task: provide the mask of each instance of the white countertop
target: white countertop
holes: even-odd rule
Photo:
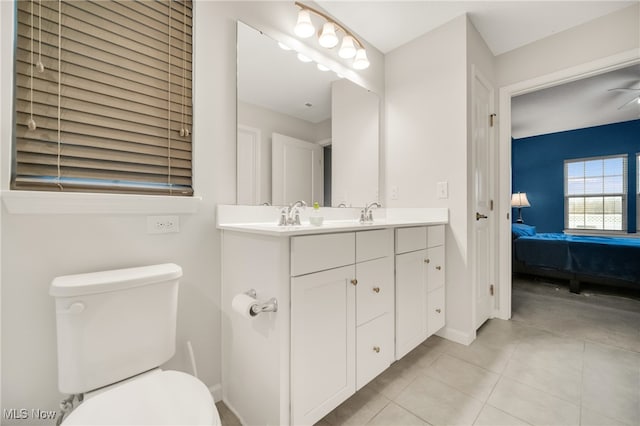
[[[390,228],[416,226],[448,224],[448,208],[394,208],[386,209],[382,208],[373,210],[374,218],[374,223],[359,223],[360,208],[321,208],[320,211],[325,220],[321,226],[317,226],[309,224],[309,214],[311,209],[307,208],[301,212],[301,226],[277,226],[280,213],[280,208],[268,206],[241,206],[219,205],[217,212],[217,229],[274,236],[291,236]]]

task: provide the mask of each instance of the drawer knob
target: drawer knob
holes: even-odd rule
[[[437,309],[436,310],[437,313],[441,313],[441,309],[439,308]]]
[[[436,266],[435,270],[436,268],[436,270],[440,270],[443,268],[440,266]]]
[[[358,280],[356,279],[352,279],[351,282],[352,285],[356,286],[358,284]]]
[[[428,263],[426,264],[430,263],[430,259],[426,258],[428,259],[424,259],[424,263]]]
[[[378,293],[380,292],[380,287],[374,287],[373,290],[373,292]]]
[[[373,349],[374,352],[379,353],[380,351],[380,347],[376,346],[374,346]]]

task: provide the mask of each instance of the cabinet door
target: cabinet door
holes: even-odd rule
[[[383,258],[356,264],[356,275],[358,282],[356,287],[357,313],[357,326],[363,324],[384,313],[393,311],[393,257]]]
[[[445,287],[443,286],[428,293],[427,300],[428,311],[427,328],[427,335],[430,336],[442,328],[445,324]]]
[[[427,291],[429,292],[444,286],[445,278],[445,253],[444,246],[439,246],[437,247],[429,248],[426,255],[427,265]]]
[[[398,360],[426,339],[427,325],[426,266],[426,249],[413,252],[396,255],[396,357]]]
[[[387,369],[394,359],[393,318],[391,313],[387,313],[367,323],[358,327],[356,331],[357,335],[357,344],[356,348],[357,356],[357,361],[356,366],[357,372],[356,385],[357,391],[361,388],[386,369]]]
[[[313,424],[319,420],[355,392],[355,287],[350,281],[355,278],[355,266],[344,267],[293,278],[291,280],[291,396],[292,424]]]

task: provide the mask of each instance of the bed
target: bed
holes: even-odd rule
[[[536,233],[535,227],[521,224],[512,224],[513,242],[513,272],[568,280],[571,292],[580,293],[581,283],[590,283],[640,289],[640,238],[582,236],[557,233]]]

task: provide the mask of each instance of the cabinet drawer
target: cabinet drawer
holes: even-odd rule
[[[428,293],[427,300],[428,311],[427,326],[427,335],[429,336],[435,333],[445,325],[445,287],[441,287]]]
[[[291,237],[291,275],[296,276],[343,266],[355,263],[355,233],[347,233],[316,235],[295,237]]]
[[[362,231],[356,233],[356,263],[388,256],[393,255],[393,242],[392,237],[393,233],[393,229],[381,229],[383,230]]]
[[[433,247],[437,246],[444,245],[445,239],[445,225],[437,225],[435,226],[431,226],[427,228],[427,247]]]
[[[356,390],[360,389],[388,367],[393,362],[394,352],[393,317],[389,314],[385,314],[357,328],[356,333],[356,338],[357,342],[356,347]]]
[[[427,281],[427,292],[431,291],[444,286],[445,280],[445,251],[444,246],[439,246],[427,249],[427,253],[425,261],[427,265],[426,279]]]
[[[426,248],[427,240],[427,228],[423,226],[422,227],[396,228],[396,253],[403,253],[422,249]]]
[[[393,257],[387,257],[356,264],[356,275],[357,279],[356,294],[356,302],[357,324],[360,325],[365,323],[382,314],[393,311],[394,297]]]

